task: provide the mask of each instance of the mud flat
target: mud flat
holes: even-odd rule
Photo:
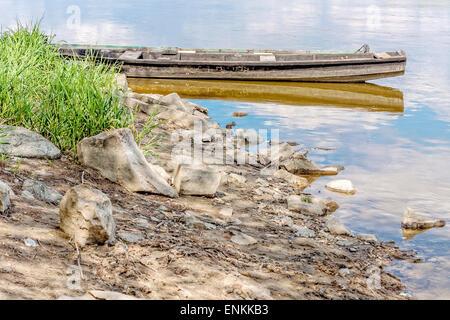
[[[232,136],[209,120],[206,109],[183,100],[176,96],[141,95],[128,91],[125,100],[128,107],[140,110],[136,126],[138,133],[151,113],[157,106],[162,124],[152,132],[161,139],[155,151],[157,156],[147,155],[146,160],[177,193],[179,197],[170,197],[149,192],[132,192],[118,183],[113,182],[96,169],[76,163],[66,156],[52,160],[23,158],[19,165],[15,158],[2,164],[0,179],[13,190],[7,194],[11,203],[0,217],[0,299],[49,299],[68,298],[113,299],[137,298],[144,299],[406,299],[401,280],[383,270],[395,259],[415,260],[414,253],[401,251],[393,242],[379,242],[373,235],[356,235],[332,216],[339,205],[330,199],[320,199],[304,193],[309,181],[293,174],[330,174],[330,168],[319,168],[304,155],[279,141],[277,162],[273,154],[252,155],[241,150],[242,146],[259,137],[247,132]],[[110,199],[116,227],[115,241],[78,247],[60,228],[58,198],[80,183],[103,192]],[[198,144],[203,155],[199,163],[191,164],[192,154],[185,151]],[[219,139],[230,140],[230,148],[225,146],[220,161],[216,153],[207,152],[222,146]],[[30,179],[48,188],[28,188]],[[200,137],[196,136],[195,125],[199,121],[203,126]],[[220,178],[218,185],[211,186],[218,174]],[[174,134],[185,138],[174,140]],[[342,167],[333,171],[338,174]]]

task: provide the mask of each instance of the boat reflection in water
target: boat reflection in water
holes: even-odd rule
[[[274,102],[286,105],[307,106],[327,106],[347,108],[355,108],[368,111],[398,113],[403,113],[404,109],[403,93],[396,89],[368,83],[351,83],[347,84],[333,83],[307,83],[285,82],[263,82],[188,80],[148,79],[128,78],[129,84],[133,91],[141,93],[157,93],[165,95],[174,92],[187,99],[214,99],[249,102]]]

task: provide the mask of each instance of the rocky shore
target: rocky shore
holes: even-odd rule
[[[78,145],[78,163],[60,153],[55,146],[41,136],[22,128],[11,128],[7,144],[0,145],[0,151],[8,156],[1,160],[0,179],[0,299],[311,299],[407,299],[401,280],[383,270],[394,258],[415,261],[414,253],[402,251],[392,242],[379,242],[374,235],[355,234],[332,215],[338,208],[338,203],[329,198],[322,199],[303,192],[315,177],[322,175],[338,175],[343,168],[330,166],[321,168],[308,159],[306,153],[297,151],[291,144],[275,140],[267,141],[255,131],[223,129],[209,118],[207,109],[182,99],[176,94],[164,95],[131,93],[125,79],[121,78],[124,106],[137,112],[136,132],[142,131],[149,116],[157,113],[155,118],[163,123],[151,132],[160,139],[154,155],[143,153],[130,129],[111,130],[83,140]],[[337,180],[328,188],[337,192],[354,193],[354,187],[347,181]],[[268,147],[256,154],[244,150],[244,146],[264,144]],[[143,146],[152,137],[142,137]]]

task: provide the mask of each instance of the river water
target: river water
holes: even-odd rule
[[[185,96],[209,108],[211,116],[223,125],[232,121],[242,128],[279,128],[281,139],[298,142],[301,148],[309,148],[311,159],[322,165],[343,165],[346,169],[338,177],[352,180],[357,190],[356,196],[345,197],[330,193],[323,188],[330,177],[317,179],[307,191],[333,197],[342,206],[336,214],[355,232],[374,233],[382,240],[395,240],[401,247],[415,250],[425,260],[417,264],[398,262],[388,269],[404,281],[410,293],[419,298],[450,299],[450,200],[450,96],[449,92],[450,22],[450,4],[449,0],[357,1],[335,0],[258,0],[159,1],[145,0],[126,1],[0,0],[0,23],[4,29],[13,26],[17,17],[24,22],[43,17],[42,28],[57,34],[57,39],[73,43],[220,48],[355,50],[367,42],[375,51],[406,50],[408,58],[407,73],[403,77],[374,81],[378,85],[344,86],[267,84],[257,88],[255,84],[232,83],[205,90],[205,83],[158,81],[133,83],[139,90],[155,92],[183,91]],[[445,220],[448,225],[443,228],[429,230],[415,236],[402,234],[400,225],[402,214],[407,206],[418,212]],[[237,119],[231,116],[234,111],[247,111],[250,116]]]

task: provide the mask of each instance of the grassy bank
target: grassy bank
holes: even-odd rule
[[[84,60],[68,60],[61,57],[56,46],[51,45],[53,38],[47,36],[40,31],[39,24],[25,26],[18,24],[17,28],[0,34],[0,117],[2,122],[9,125],[20,126],[36,131],[51,141],[66,154],[76,154],[76,145],[82,139],[112,128],[129,127],[133,122],[133,116],[120,106],[115,77],[118,72],[118,68],[104,64],[92,64],[92,57]]]

